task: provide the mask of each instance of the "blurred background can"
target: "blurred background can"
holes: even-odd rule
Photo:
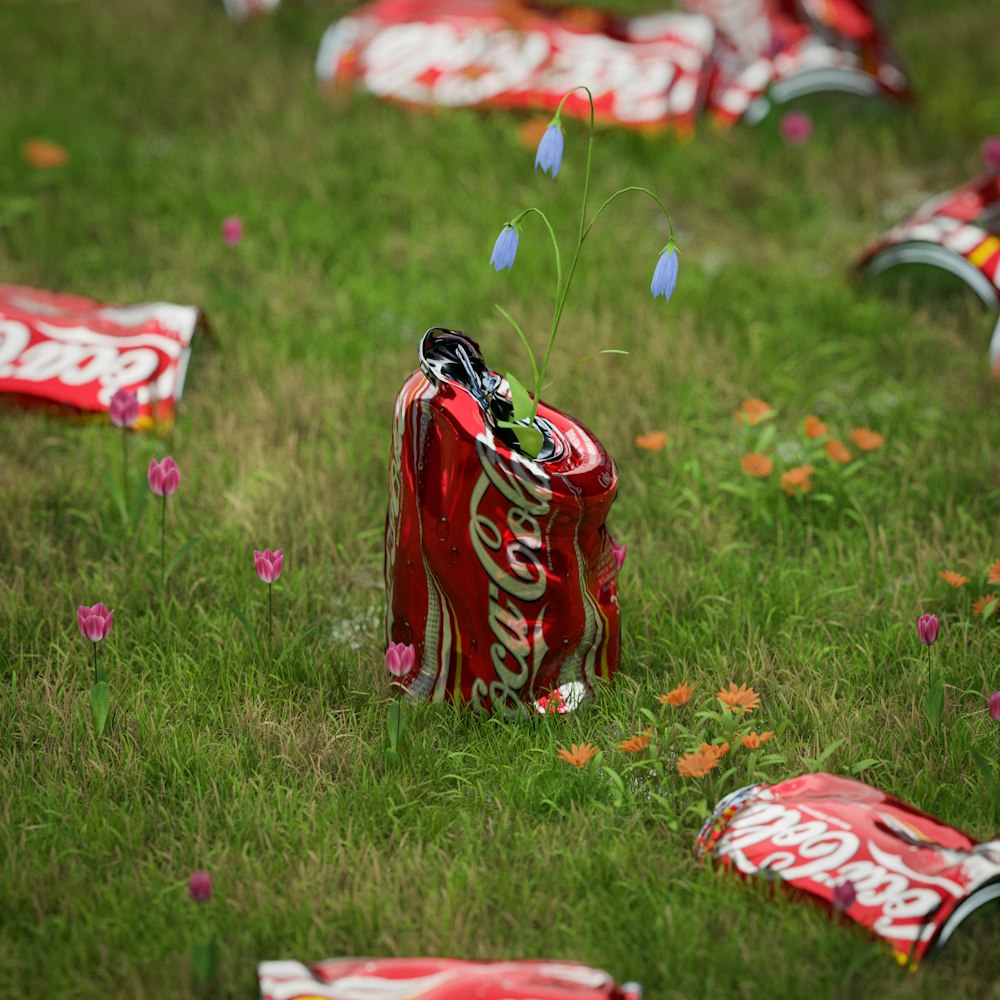
[[[570,682],[582,683],[592,695],[599,679],[609,680],[619,667],[621,638],[616,564],[605,522],[617,492],[617,468],[605,449],[587,428],[559,410],[540,404],[537,418],[545,440],[537,460],[521,455],[513,432],[499,423],[512,417],[508,383],[485,365],[478,343],[460,332],[433,327],[420,344],[420,367],[402,386],[394,410],[385,555],[386,641],[414,645],[417,665],[402,681],[413,698],[437,701],[464,700],[481,709],[515,714],[528,709],[537,697]]]

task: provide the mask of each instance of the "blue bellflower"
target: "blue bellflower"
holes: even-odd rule
[[[562,129],[557,123],[553,122],[546,129],[540,141],[535,160],[535,170],[541,167],[543,173],[548,172],[554,180],[560,170],[564,147],[564,137]]]
[[[490,260],[497,272],[505,268],[510,270],[514,262],[518,246],[519,234],[515,227],[507,223],[497,238]]]
[[[675,246],[669,245],[661,253],[655,268],[651,283],[651,292],[654,298],[662,295],[669,302],[677,284],[679,262]]]

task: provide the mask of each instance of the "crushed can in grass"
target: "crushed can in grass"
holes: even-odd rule
[[[125,306],[102,304],[87,298],[24,287],[0,284],[0,397],[20,405],[38,406],[69,414],[108,414],[112,395],[120,388],[136,391],[140,410],[135,429],[166,429],[172,426],[184,384],[193,336],[205,323],[197,307],[155,302]]]
[[[559,689],[572,693],[574,705],[618,671],[621,643],[617,569],[606,520],[617,492],[617,469],[607,451],[587,428],[560,411],[540,403],[537,418],[545,440],[536,460],[521,454],[513,431],[499,424],[513,417],[508,382],[488,368],[475,341],[460,332],[435,327],[425,334],[420,345],[420,367],[404,382],[394,409],[385,541],[386,643],[415,647],[414,669],[396,680],[415,699],[468,701],[475,708],[513,715],[533,710],[534,701]]]
[[[988,308],[1000,309],[1000,172],[992,170],[953,189],[928,199],[911,214],[870,245],[857,261],[857,267],[870,278],[903,265],[929,265],[954,275],[968,285]],[[999,315],[989,346],[989,358],[994,375],[1000,376],[1000,317]]]
[[[957,927],[971,914],[987,904],[1000,905],[1000,839],[980,842],[886,793],[852,778],[816,772],[775,784],[751,785],[722,798],[698,835],[694,853],[699,857],[747,876],[767,877],[789,890],[807,894],[886,941],[901,964],[915,965],[945,945]]]
[[[582,964],[557,961],[520,961],[480,962],[446,958],[341,958],[306,964],[296,961],[264,961],[257,966],[261,1000],[433,1000],[642,1000],[642,988],[636,983],[617,984],[607,972]]]

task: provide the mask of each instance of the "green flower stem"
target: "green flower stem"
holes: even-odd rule
[[[269,581],[268,586],[269,623],[268,636],[268,652],[270,657],[273,646],[272,635],[273,610],[272,597],[272,591],[273,583]]]
[[[161,598],[165,593],[165,527],[166,505],[166,495],[162,495],[161,520]]]
[[[127,428],[122,427],[122,484],[124,507],[126,514],[129,510],[128,469],[128,438],[129,432]]]
[[[99,679],[98,654],[97,643],[93,641],[94,659],[94,669],[95,685],[98,683]]]

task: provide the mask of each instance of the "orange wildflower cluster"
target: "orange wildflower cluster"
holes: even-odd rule
[[[956,572],[949,570],[941,571],[939,576],[952,587],[957,588],[962,586],[969,582],[968,578]]]
[[[828,431],[828,425],[815,416],[811,414],[805,418],[803,430],[806,437],[810,439],[816,439],[825,436]]]
[[[742,738],[741,745],[745,748],[752,750],[756,750],[773,738],[774,734],[771,730],[759,734],[752,732],[747,734]]]
[[[826,453],[832,460],[841,464],[847,464],[852,460],[853,456],[850,450],[838,439],[830,439],[824,443],[824,449]]]
[[[571,744],[572,749],[559,748],[558,755],[561,759],[574,766],[579,768],[585,766],[597,753],[597,747],[588,743],[581,744]]]
[[[26,140],[22,146],[22,153],[26,162],[35,169],[41,170],[57,168],[65,164],[68,159],[68,153],[64,147],[49,140],[38,138]]]
[[[752,688],[742,685],[738,688],[732,681],[728,689],[724,688],[716,694],[716,698],[724,706],[735,712],[748,712],[759,706],[760,702],[759,696]]]
[[[876,450],[883,446],[885,440],[883,435],[864,427],[860,427],[852,430],[850,436],[853,443],[862,451],[867,452]]]
[[[733,414],[734,418],[739,422],[749,426],[753,426],[759,423],[769,416],[773,411],[769,404],[758,398],[751,397],[743,401],[740,409]]]
[[[767,456],[761,453],[752,452],[744,455],[740,461],[740,465],[744,472],[755,478],[765,478],[770,475],[774,467],[773,461]]]
[[[729,742],[719,744],[711,744],[701,743],[699,749],[701,752],[714,754],[719,759],[729,751],[730,747]]]
[[[719,762],[719,755],[713,751],[698,750],[680,757],[677,761],[677,773],[683,777],[701,778],[717,767]]]
[[[997,559],[991,566],[988,572],[988,576],[987,578],[989,583],[1000,583],[1000,559]]]
[[[658,452],[662,450],[669,439],[667,433],[663,431],[651,431],[636,436],[634,442],[640,449],[652,452]]]
[[[641,752],[650,743],[650,735],[648,731],[641,734],[634,735],[628,739],[624,740],[619,743],[619,749],[626,752],[635,753]]]
[[[790,469],[781,475],[781,483],[782,489],[786,494],[793,496],[799,493],[808,494],[812,489],[811,476],[814,470],[813,465],[807,464]]]
[[[697,685],[693,684],[682,683],[666,694],[660,696],[660,702],[676,707],[682,706],[689,701]]]

